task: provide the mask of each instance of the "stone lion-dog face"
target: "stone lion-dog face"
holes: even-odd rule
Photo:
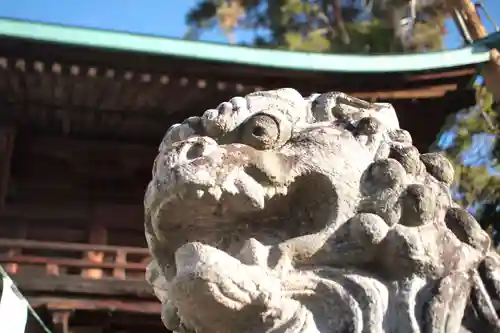
[[[280,89],[236,97],[199,117],[192,117],[168,130],[153,166],[153,175],[145,196],[146,236],[153,260],[148,269],[148,279],[163,304],[163,321],[169,330],[194,332],[458,332],[471,287],[481,282],[476,269],[489,252],[490,240],[472,217],[452,202],[449,187],[453,177],[452,165],[440,154],[421,154],[412,146],[410,134],[400,128],[394,109],[388,104],[372,104],[341,93],[315,94],[305,99],[294,89]]]

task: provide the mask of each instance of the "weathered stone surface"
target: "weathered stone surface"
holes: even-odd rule
[[[497,332],[500,328],[498,313],[500,309],[500,259],[490,248],[490,239],[472,217],[452,202],[449,186],[453,178],[453,170],[449,162],[439,154],[420,154],[412,144],[410,133],[400,129],[394,109],[388,104],[374,104],[339,93],[316,94],[305,98],[292,88],[254,93],[235,98],[169,129],[161,145],[153,167],[153,176],[145,196],[145,221],[146,237],[154,259],[148,268],[147,278],[164,308],[162,319],[168,329],[179,332],[218,333],[270,332],[291,333],[299,332],[418,333]]]

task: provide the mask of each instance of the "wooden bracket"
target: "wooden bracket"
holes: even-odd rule
[[[107,244],[107,228],[97,222],[91,225],[89,231],[89,244],[93,244],[102,245]],[[99,279],[103,277],[103,271],[99,267],[94,269],[86,269],[82,271],[82,276],[86,278],[95,279]],[[85,258],[93,262],[98,263],[103,263],[104,257],[104,252],[100,251],[89,251],[85,253]]]
[[[8,126],[2,126],[0,129],[0,208],[3,208],[5,206],[5,202],[8,191],[10,177],[11,161],[14,146],[15,138],[15,128]]]
[[[69,333],[69,320],[71,313],[71,311],[53,311],[52,314],[52,318],[54,326],[54,333]]]

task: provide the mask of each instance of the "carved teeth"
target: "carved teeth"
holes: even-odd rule
[[[245,194],[249,198],[251,199],[253,205],[258,208],[263,209],[265,205],[265,192],[263,187],[249,175],[244,172],[240,173],[238,178],[235,179],[234,185],[240,192]]]
[[[207,192],[217,201],[219,201],[222,195],[222,190],[218,187],[211,187],[213,188],[209,188]]]
[[[270,199],[277,195],[286,195],[288,191],[288,188],[285,186],[266,186],[265,188],[264,186],[265,195],[267,199]]]
[[[276,188],[272,187],[267,187],[266,190],[266,197],[271,198],[276,194]]]

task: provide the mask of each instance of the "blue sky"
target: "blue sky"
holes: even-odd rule
[[[162,35],[170,37],[181,37],[186,33],[185,16],[189,9],[196,5],[197,0],[0,0],[0,16],[33,20],[54,23],[132,32],[136,33]],[[207,33],[202,36],[204,40],[216,42],[226,42],[223,34],[216,30]],[[247,39],[249,34],[240,35],[239,38]]]
[[[198,2],[197,0],[0,0],[0,16],[63,24],[116,30],[147,34],[163,35],[171,37],[181,37],[186,33],[185,16],[186,12]],[[500,0],[482,0],[491,16],[500,23]],[[445,43],[451,48],[459,47],[462,41],[451,24],[447,30],[451,31]],[[202,37],[203,40],[217,42],[226,42],[223,34],[216,30],[205,33]],[[253,36],[250,32],[238,32],[238,40],[247,40]]]

